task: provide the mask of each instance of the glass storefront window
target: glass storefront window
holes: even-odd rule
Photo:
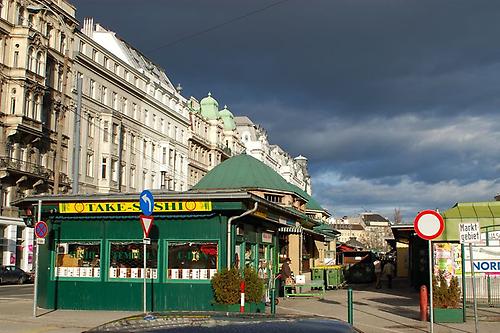
[[[75,241],[73,242],[62,242],[57,244],[56,249],[57,254],[55,276],[60,277],[99,278],[100,276],[100,242],[79,242]]]
[[[130,278],[133,279],[144,279],[144,246],[142,242],[128,241],[130,242],[110,242],[109,271],[109,278],[118,279]],[[153,242],[146,247],[146,278],[157,279],[158,243]]]
[[[217,271],[218,255],[218,246],[217,242],[168,242],[168,261],[167,274],[168,278],[174,280],[178,279],[193,280],[207,280],[212,278]]]

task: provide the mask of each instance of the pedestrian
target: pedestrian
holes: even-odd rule
[[[284,287],[286,286],[293,285],[293,283],[292,272],[290,267],[291,259],[287,257],[281,267],[279,274],[280,274],[280,280],[281,284],[280,289],[280,295],[283,291],[284,294]]]
[[[373,263],[374,267],[374,271],[376,279],[375,287],[378,289],[382,288],[381,287],[381,282],[382,266],[381,262],[377,257],[376,259]]]
[[[292,273],[290,266],[291,260],[290,258],[286,258],[284,263],[282,265],[280,272],[282,281],[285,281],[285,284],[293,284]]]
[[[387,278],[388,284],[388,288],[391,289],[392,287],[392,279],[394,276],[395,272],[395,268],[393,263],[391,262],[393,261],[387,261],[384,266],[383,268],[382,275]]]

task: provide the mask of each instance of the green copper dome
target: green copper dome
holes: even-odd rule
[[[227,106],[224,106],[224,109],[219,112],[219,114],[222,119],[224,123],[224,130],[234,130],[236,129],[236,125],[235,123],[233,114],[227,109]]]
[[[232,157],[220,164],[206,174],[192,189],[239,189],[243,188],[260,189],[266,189],[294,193],[294,190],[286,180],[273,170],[262,162],[249,155],[243,154]]]
[[[215,120],[219,118],[219,105],[217,101],[213,98],[211,97],[211,93],[209,92],[207,97],[203,98],[200,103],[201,107],[201,115],[210,120]]]

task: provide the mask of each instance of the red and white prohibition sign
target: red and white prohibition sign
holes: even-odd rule
[[[438,212],[431,210],[426,210],[419,213],[416,217],[414,221],[414,228],[419,237],[426,240],[433,240],[441,235],[444,229],[444,221],[442,217]]]

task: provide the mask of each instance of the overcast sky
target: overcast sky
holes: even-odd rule
[[[80,22],[85,17],[94,17],[95,21],[110,29],[164,68],[173,84],[181,83],[186,97],[192,95],[201,100],[210,90],[221,106],[227,104],[234,115],[246,115],[267,129],[270,143],[280,145],[293,156],[301,154],[308,158],[313,184],[313,196],[336,216],[356,214],[365,211],[379,212],[392,219],[395,208],[399,208],[409,223],[420,210],[438,208],[442,211],[461,201],[490,201],[500,188],[500,1],[462,0],[254,0],[73,0]]]

